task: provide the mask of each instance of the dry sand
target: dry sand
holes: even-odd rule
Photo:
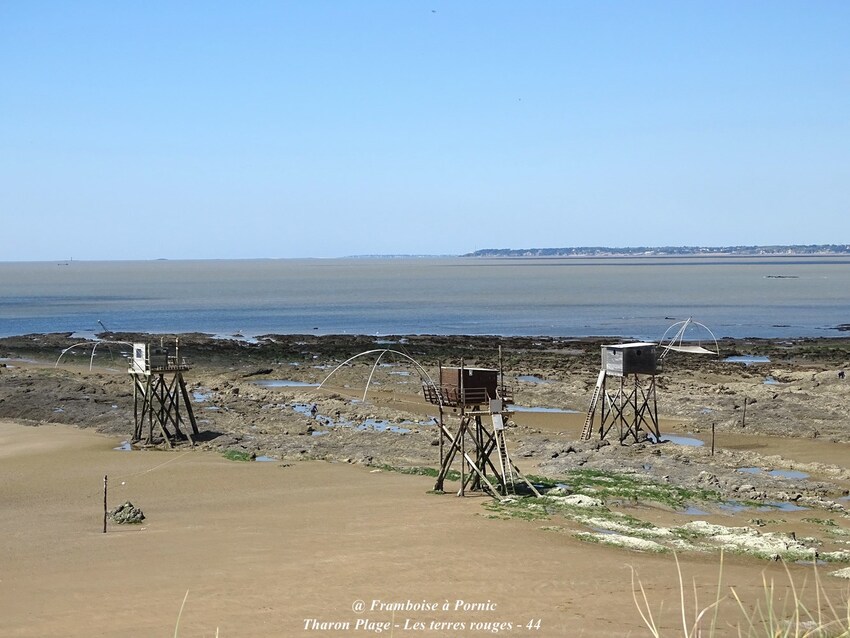
[[[462,498],[427,493],[433,479],[372,470],[368,466],[314,461],[288,464],[231,462],[214,453],[199,451],[114,451],[122,439],[60,425],[27,426],[0,421],[0,636],[173,636],[182,602],[187,597],[179,624],[179,636],[352,636],[381,632],[387,635],[452,636],[494,635],[493,625],[502,623],[500,634],[517,636],[648,636],[633,603],[630,566],[635,568],[670,635],[682,635],[674,556],[632,552],[585,543],[541,528],[540,522],[487,519],[481,506],[485,497]],[[762,597],[762,575],[776,580],[785,596],[787,579],[783,566],[741,557],[726,558],[723,578],[745,601]],[[713,599],[718,567],[718,556],[687,555],[680,558],[690,594],[692,578],[705,605]],[[109,506],[129,500],[143,509],[148,518],[141,526],[112,526],[102,534],[102,476],[109,475]],[[722,635],[736,635],[739,617],[730,601],[721,605]],[[370,610],[373,605],[396,604],[403,608],[406,603],[436,605],[434,611]],[[789,570],[798,584],[813,577],[813,568],[792,564]],[[846,593],[846,583],[834,579],[825,586],[837,598]],[[348,623],[348,629],[332,630],[309,621]],[[484,606],[479,612],[456,609],[458,603]],[[463,623],[452,629],[432,628],[431,623]],[[355,609],[361,600],[367,609],[361,613]]]

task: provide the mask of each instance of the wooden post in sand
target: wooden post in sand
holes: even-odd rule
[[[107,494],[108,476],[104,474],[103,485],[103,533],[107,533],[107,521],[108,513],[107,498]]]
[[[715,422],[712,422],[711,431],[711,456],[714,456],[715,450]]]
[[[747,401],[747,397],[744,397],[743,407],[742,422],[742,428],[746,428],[746,415]]]

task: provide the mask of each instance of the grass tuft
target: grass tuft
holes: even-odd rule
[[[425,476],[435,478],[439,475],[439,471],[435,468],[418,466],[406,467],[383,464],[381,465],[374,465],[377,469],[405,474]],[[446,474],[445,479],[449,481],[459,481],[461,476],[459,471],[449,470]]]
[[[238,450],[228,450],[223,453],[223,457],[229,460],[234,461],[240,461],[244,462],[253,460],[252,456],[250,453]]]
[[[678,610],[681,615],[681,629],[666,631],[661,627],[653,614],[650,598],[633,567],[631,576],[633,601],[644,625],[653,638],[679,635],[683,638],[711,638],[728,635],[736,635],[740,638],[850,638],[850,595],[846,596],[838,607],[833,604],[822,585],[815,565],[814,608],[810,609],[804,601],[804,591],[795,584],[787,564],[785,568],[788,586],[779,592],[774,581],[763,575],[762,584],[763,599],[755,601],[744,601],[733,586],[729,586],[728,593],[724,595],[723,576],[724,556],[721,552],[717,585],[713,601],[704,607],[698,602],[696,582],[693,583],[692,604],[694,609],[690,615],[687,590],[678,558],[674,553],[678,578]],[[735,603],[724,607],[724,626],[720,626],[720,608],[726,600]]]

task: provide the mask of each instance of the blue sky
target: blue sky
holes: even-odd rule
[[[363,254],[456,254],[489,247],[850,243],[850,3],[844,1],[658,2],[349,1],[253,2],[63,2],[11,0],[0,3],[0,214],[4,238],[0,260],[311,257]]]

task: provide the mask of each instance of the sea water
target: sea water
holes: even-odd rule
[[[150,332],[202,332],[221,335],[303,334],[482,334],[577,337],[606,335],[657,341],[671,324],[691,317],[709,327],[718,338],[841,336],[838,326],[850,321],[850,257],[718,258],[399,258],[81,262],[0,262],[0,336],[68,331],[85,337],[104,330]],[[705,339],[706,333],[686,334],[686,338]]]

